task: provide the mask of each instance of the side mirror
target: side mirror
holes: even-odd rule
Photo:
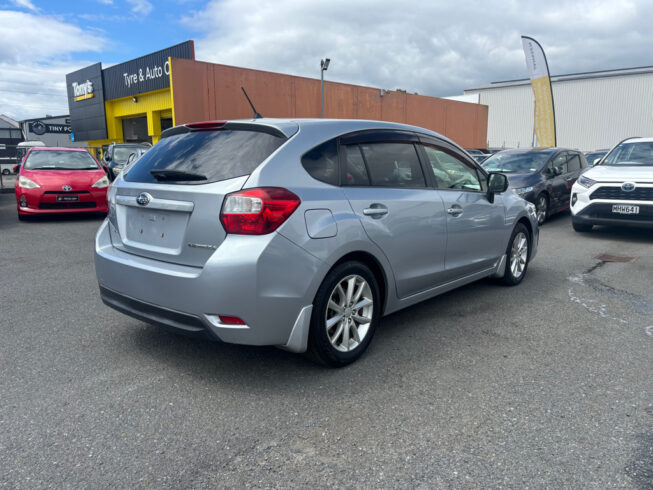
[[[13,166],[13,172],[14,174],[18,173],[19,169],[20,169],[20,165],[18,164]]]
[[[487,197],[489,202],[494,202],[494,194],[501,193],[505,192],[508,188],[509,184],[508,178],[504,174],[498,173],[490,173],[488,177],[487,188],[488,186]]]
[[[599,158],[594,159],[592,163],[592,166],[597,165],[601,160],[600,156]]]
[[[106,162],[110,162],[111,160],[111,156],[109,154],[105,154],[104,159]]]
[[[561,175],[563,172],[562,173],[562,168],[561,166],[557,166],[555,167],[554,168],[554,175],[557,176]]]

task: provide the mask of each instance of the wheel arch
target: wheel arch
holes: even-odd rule
[[[357,261],[366,265],[372,272],[378,284],[381,297],[381,315],[384,312],[387,304],[388,292],[388,279],[385,271],[382,265],[374,255],[365,251],[358,250],[350,252],[344,255],[331,266],[327,274],[336,267],[341,264],[348,261]]]

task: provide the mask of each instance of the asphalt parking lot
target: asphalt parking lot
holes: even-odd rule
[[[0,194],[0,486],[9,488],[186,487],[385,487],[652,488],[653,476],[653,232],[641,230],[599,229],[585,236],[573,232],[567,213],[554,218],[542,227],[539,253],[521,286],[511,289],[484,280],[385,318],[366,356],[346,369],[330,370],[274,348],[253,348],[206,342],[175,336],[110,310],[100,302],[93,267],[93,236],[102,218],[65,218],[18,222],[13,194]],[[631,262],[609,262],[595,259],[600,253],[632,258]]]

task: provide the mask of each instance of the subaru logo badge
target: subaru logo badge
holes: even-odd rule
[[[72,189],[72,187],[68,185],[64,185],[62,188],[63,191],[71,191]]]
[[[143,206],[147,206],[153,197],[149,194],[145,192],[143,192],[136,197],[136,201],[139,205]]]
[[[631,182],[627,182],[623,184],[622,183],[621,189],[626,192],[631,192],[635,190],[635,184]]]

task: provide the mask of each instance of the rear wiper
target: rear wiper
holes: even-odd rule
[[[158,181],[196,181],[207,180],[207,177],[205,175],[183,171],[178,170],[160,169],[156,169],[154,170],[150,170],[150,174]]]

